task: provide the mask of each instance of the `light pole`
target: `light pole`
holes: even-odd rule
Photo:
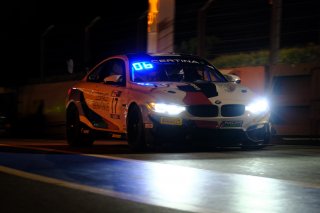
[[[269,62],[266,71],[266,89],[271,91],[275,82],[273,82],[274,69],[276,64],[279,63],[279,52],[280,46],[281,26],[282,6],[282,0],[272,0],[268,1],[270,2],[272,8],[271,18],[270,39],[270,45]]]
[[[101,18],[102,17],[98,16],[93,19],[92,20],[86,27],[85,25],[84,34],[84,63],[85,69],[87,69],[89,62],[91,58],[91,49],[90,34],[90,30],[94,25],[95,23],[101,19]]]
[[[200,8],[198,12],[198,39],[197,54],[202,57],[204,57],[205,53],[205,46],[206,34],[205,30],[206,28],[206,14],[207,10],[211,5],[214,1],[215,0],[208,0],[203,7]]]
[[[137,33],[136,44],[136,48],[137,52],[144,51],[144,45],[143,43],[144,39],[144,35],[142,34],[148,33],[144,29],[145,26],[143,25],[148,14],[148,10],[147,10],[139,16],[137,20]]]
[[[45,52],[45,40],[46,36],[54,27],[54,25],[49,25],[51,26],[47,27],[45,31],[41,34],[40,43],[40,79],[42,83],[44,79],[44,68],[45,62],[44,64],[45,60],[44,62],[45,56],[44,58]]]

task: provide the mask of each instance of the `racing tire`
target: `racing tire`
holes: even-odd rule
[[[129,110],[127,124],[127,136],[128,144],[131,150],[136,151],[140,151],[157,152],[161,150],[160,142],[158,141],[150,129],[145,129],[141,112],[138,106],[137,105],[133,105]]]
[[[67,142],[70,146],[75,147],[86,146],[90,146],[93,144],[94,140],[92,136],[92,130],[81,122],[79,118],[79,113],[75,106],[72,106],[68,108],[66,118],[66,134]]]
[[[128,143],[129,147],[134,151],[146,151],[145,134],[144,129],[142,116],[139,108],[137,105],[133,105],[130,109],[128,115],[127,125],[128,131],[127,129]]]

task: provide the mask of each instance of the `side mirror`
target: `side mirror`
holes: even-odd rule
[[[241,80],[239,76],[231,74],[224,74],[224,77],[230,82],[236,83],[239,84],[241,83]]]

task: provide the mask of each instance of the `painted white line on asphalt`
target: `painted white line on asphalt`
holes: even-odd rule
[[[19,170],[13,169],[8,167],[0,166],[0,172],[12,175],[37,181],[54,185],[61,186],[67,188],[93,193],[101,195],[104,195],[116,198],[123,199],[135,202],[163,207],[195,212],[205,212],[203,213],[209,212],[214,213],[217,211],[212,211],[212,209],[207,209],[197,206],[191,205],[184,203],[174,203],[167,200],[162,200],[158,198],[144,197],[140,197],[136,195],[132,194],[121,193],[110,190],[98,188],[80,184],[70,182],[48,177],[35,174]]]
[[[312,140],[310,141],[319,140],[320,142],[320,138],[291,138],[285,137],[281,139],[284,139],[282,140],[295,141],[309,141]]]
[[[55,152],[67,154],[76,154],[80,155],[93,157],[98,158],[103,158],[108,159],[119,160],[135,162],[149,163],[160,164],[160,163],[133,159],[120,157],[116,157],[107,155],[86,154],[85,154],[81,152],[71,151],[61,150],[49,148],[35,147],[31,147],[26,145],[6,144],[0,144],[0,146],[4,146],[9,147],[26,149],[33,150],[51,152]]]

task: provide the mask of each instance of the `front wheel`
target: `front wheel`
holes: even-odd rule
[[[142,116],[139,107],[135,105],[130,108],[128,115],[127,125],[128,137],[128,143],[131,149],[135,151],[140,151],[145,150],[146,146],[145,145],[145,135]]]
[[[88,127],[87,127],[80,121],[79,117],[79,113],[75,106],[71,106],[67,111],[66,120],[66,131],[67,141],[70,146],[90,146],[93,144],[94,140],[92,136],[92,130]]]
[[[142,115],[140,109],[137,105],[133,105],[129,110],[127,124],[127,129],[128,143],[131,149],[135,151],[159,151],[160,147],[157,142],[154,135],[151,131],[150,129],[145,129],[144,126]]]

